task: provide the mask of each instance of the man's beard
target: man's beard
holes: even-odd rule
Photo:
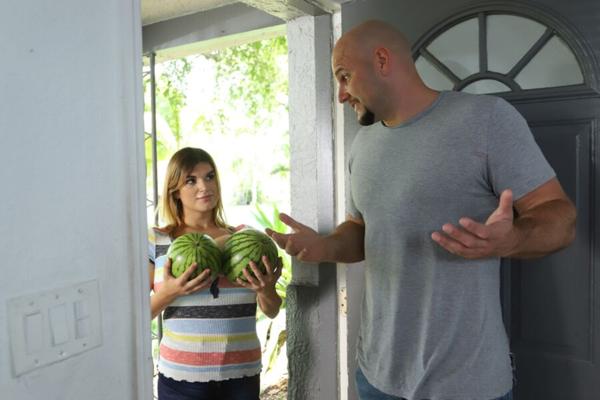
[[[375,121],[375,117],[374,113],[365,107],[365,112],[361,115],[360,115],[358,119],[358,123],[363,126],[367,126],[372,125]]]

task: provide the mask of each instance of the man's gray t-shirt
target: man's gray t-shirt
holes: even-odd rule
[[[483,223],[498,206],[499,194],[510,187],[516,200],[556,176],[536,144],[525,121],[512,106],[500,98],[443,91],[428,109],[400,126],[389,128],[380,123],[360,129],[353,143],[349,159],[348,211],[365,222],[365,288],[357,354],[359,366],[370,383],[381,391],[410,400],[484,400],[497,398],[511,390],[512,380],[508,342],[501,317],[499,259],[468,260],[449,253],[432,240],[430,234],[449,222],[455,224],[465,216]]]

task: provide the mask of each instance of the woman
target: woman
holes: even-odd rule
[[[164,333],[160,346],[158,392],[159,400],[198,400],[209,399],[258,400],[260,388],[261,350],[256,331],[256,304],[271,319],[278,314],[281,300],[274,287],[281,273],[280,267],[271,265],[266,257],[262,259],[267,269],[263,274],[252,261],[244,271],[245,281],[238,279],[235,285],[222,276],[213,284],[208,267],[192,280],[190,274],[198,267],[194,264],[176,279],[171,273],[171,261],[165,256],[171,241],[184,234],[193,232],[207,234],[221,244],[235,230],[226,224],[224,220],[219,178],[214,161],[208,153],[199,148],[183,148],[175,153],[169,161],[160,208],[166,226],[151,230],[150,281],[154,293],[151,297],[152,319],[162,312]],[[218,297],[209,287],[218,286]]]

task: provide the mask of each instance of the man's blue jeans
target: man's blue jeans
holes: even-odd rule
[[[356,386],[359,397],[360,400],[404,400],[402,398],[386,394],[380,391],[374,387],[369,383],[360,369],[361,368],[357,368],[356,373]],[[490,399],[493,400],[512,400],[512,391],[505,395],[496,399]],[[489,399],[480,399],[483,400],[491,400]]]

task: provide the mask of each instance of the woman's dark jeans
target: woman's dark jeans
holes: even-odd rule
[[[231,379],[222,381],[198,382],[177,381],[159,374],[158,383],[158,400],[259,400],[260,384],[260,375],[235,379]]]

